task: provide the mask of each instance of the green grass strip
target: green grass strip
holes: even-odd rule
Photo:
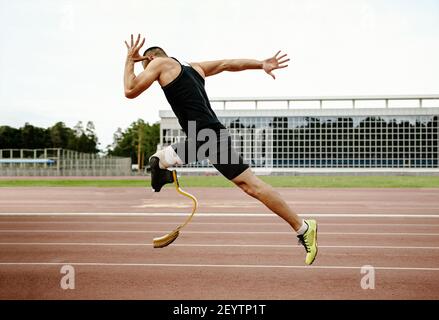
[[[439,176],[261,176],[261,179],[275,187],[306,188],[439,188]],[[85,179],[81,180],[77,179],[25,179],[11,179],[0,180],[0,187],[145,187],[150,188],[150,183],[147,177],[142,180],[116,179],[96,180]],[[179,179],[183,187],[231,187],[234,185],[222,176],[182,176]]]

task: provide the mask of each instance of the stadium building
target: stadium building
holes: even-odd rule
[[[439,108],[439,95],[422,96],[378,96],[332,97],[252,98],[211,99],[211,103],[220,120],[229,130],[232,136],[234,145],[251,165],[255,172],[261,174],[328,174],[332,173],[343,174],[439,174],[438,124]],[[161,119],[160,148],[186,138],[171,110],[161,110],[159,114]],[[185,165],[183,171],[192,172],[214,172],[213,167],[206,161]]]

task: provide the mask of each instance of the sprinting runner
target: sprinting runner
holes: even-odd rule
[[[306,253],[305,264],[312,264],[316,257],[318,249],[317,244],[317,224],[315,220],[302,220],[287,204],[275,189],[257,177],[235,149],[231,146],[231,138],[226,129],[220,122],[211,107],[205,88],[205,78],[226,71],[236,72],[252,69],[262,69],[275,80],[274,70],[287,67],[288,58],[286,54],[280,55],[280,51],[272,57],[261,61],[249,59],[237,59],[196,62],[184,65],[174,58],[168,56],[161,47],[149,47],[142,56],[138,52],[144,44],[145,38],[141,41],[140,33],[135,42],[132,34],[130,44],[125,41],[128,51],[125,67],[124,82],[125,96],[131,99],[135,98],[150,87],[154,82],[158,81],[182,128],[188,137],[185,142],[168,146],[154,154],[150,159],[150,165],[152,170],[151,186],[158,193],[164,184],[173,182],[172,174],[167,168],[177,164],[183,164],[208,158],[215,168],[222,174],[249,195],[259,200],[272,211],[286,221],[296,232],[300,243],[305,247]],[[134,66],[135,62],[142,62],[144,69],[137,77],[134,72]],[[199,136],[209,137],[206,142]]]

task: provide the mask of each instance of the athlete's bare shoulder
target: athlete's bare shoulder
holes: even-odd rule
[[[160,74],[158,79],[159,83],[162,87],[165,86],[171,82],[179,75],[181,71],[181,67],[180,65],[175,59],[167,57],[158,57],[153,60],[152,60],[150,64],[154,63],[154,66],[160,70]]]
[[[147,68],[165,68],[173,65],[174,64],[179,64],[174,59],[167,57],[155,57],[154,59],[149,62]]]
[[[205,78],[205,74],[203,69],[199,63],[195,62],[190,62],[189,65],[194,69],[204,78]]]

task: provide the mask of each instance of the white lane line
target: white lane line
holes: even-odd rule
[[[1,229],[0,233],[138,233],[142,234],[146,233],[163,234],[168,233],[172,230],[53,230],[49,229],[41,230],[29,230],[23,229],[19,230],[15,230]],[[439,233],[402,233],[380,232],[375,232],[371,233],[367,232],[319,232],[319,235],[363,235],[386,236],[439,236]],[[280,231],[184,231],[185,234],[274,234],[278,235],[283,234],[288,234],[292,235],[294,233],[291,231],[286,232]]]
[[[270,269],[325,269],[323,270],[332,269],[344,269],[357,270],[361,269],[361,266],[326,266],[282,265],[255,265],[247,264],[249,265],[239,264],[176,264],[132,263],[110,263],[88,262],[72,262],[67,261],[63,262],[0,262],[0,266],[51,266],[70,265],[74,266],[113,267],[159,267],[182,268],[186,268],[190,267],[195,268],[247,268]],[[429,267],[383,267],[375,266],[374,270],[423,271],[439,271],[439,268]]]
[[[125,212],[127,213],[119,212],[120,213],[109,212],[105,213],[99,212],[61,213],[51,213],[47,212],[41,213],[9,213],[5,212],[0,214],[0,216],[130,216],[151,217],[155,216],[166,217],[186,217],[189,213],[174,213],[170,212],[166,213],[141,213]],[[306,217],[344,218],[435,218],[435,219],[439,218],[439,214],[358,214],[354,213],[342,214],[319,214],[307,213],[305,214],[299,214],[299,216]],[[203,217],[277,217],[275,214],[259,213],[196,213],[196,216]]]
[[[152,244],[146,243],[112,243],[68,242],[0,242],[0,246],[15,246],[13,245],[21,246],[141,246],[152,247]],[[222,247],[249,248],[253,247],[258,248],[285,248],[290,249],[297,246],[293,244],[281,245],[283,244],[193,244],[190,243],[186,244],[173,244],[172,247]],[[379,249],[406,250],[410,249],[417,250],[439,250],[439,247],[435,247],[403,246],[370,246],[360,245],[356,246],[340,245],[319,245],[319,248],[340,249]]]
[[[172,221],[162,222],[154,221],[150,222],[142,221],[0,221],[0,225],[3,224],[40,224],[88,224],[92,225],[99,224],[109,224],[132,225],[177,225],[181,223],[181,221]],[[439,227],[439,224],[432,223],[430,224],[406,223],[329,223],[321,222],[318,226],[392,226],[423,227]],[[224,222],[192,222],[189,224],[194,225],[246,225],[277,226],[285,226],[285,222],[281,221],[277,222],[230,222],[232,221]]]

